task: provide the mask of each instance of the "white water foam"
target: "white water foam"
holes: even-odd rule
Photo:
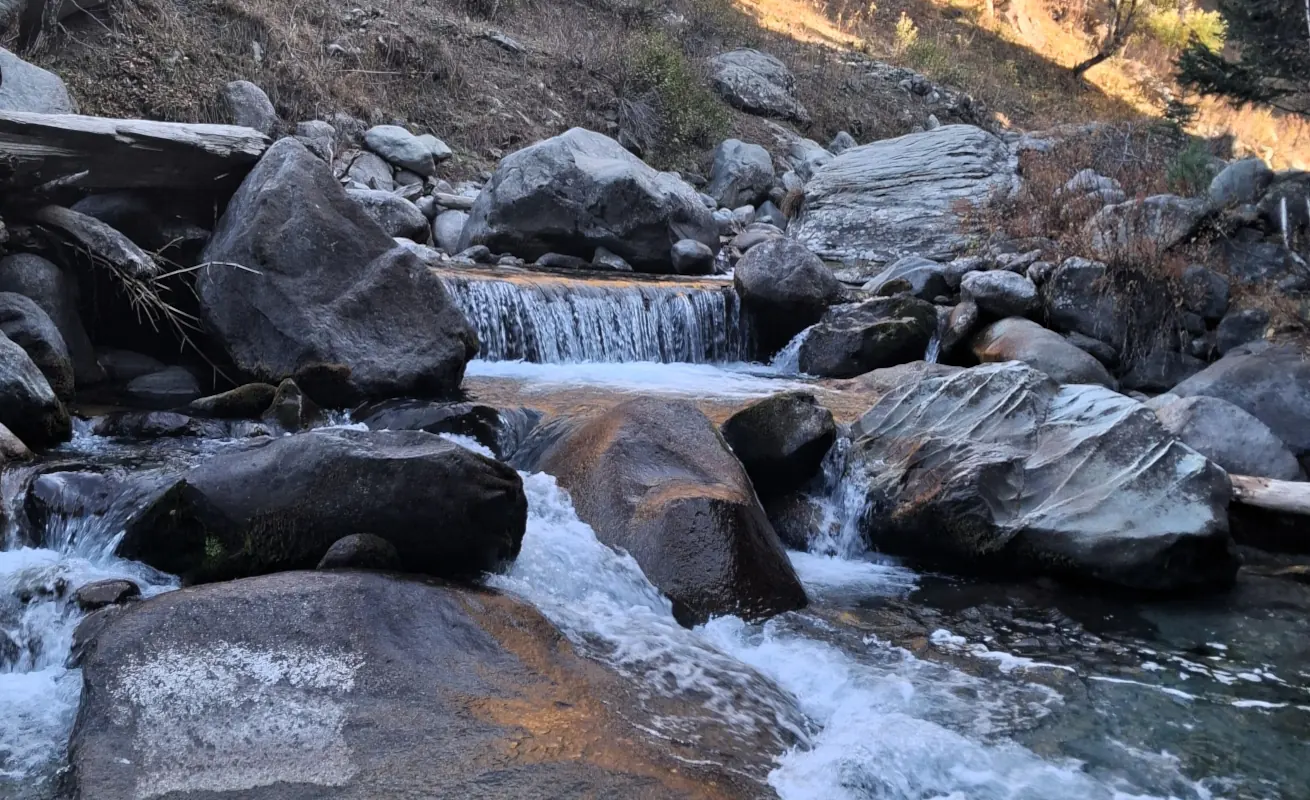
[[[788,390],[806,388],[807,384],[799,381],[779,380],[777,371],[767,366],[744,363],[701,364],[641,362],[617,363],[540,364],[518,361],[493,361],[475,360],[468,363],[465,374],[470,377],[509,379],[521,382],[525,391],[554,391],[562,388],[595,387],[634,392],[692,397],[741,398],[761,397]]]
[[[1053,690],[1024,683],[998,685],[916,657],[871,637],[837,644],[824,637],[842,637],[843,633],[809,614],[788,614],[758,626],[730,616],[687,631],[675,623],[669,602],[648,582],[634,559],[600,544],[591,528],[578,518],[566,493],[546,474],[523,474],[530,516],[521,554],[509,574],[492,578],[492,584],[532,602],[584,651],[616,667],[653,692],[702,699],[706,712],[724,723],[752,732],[770,726],[790,734],[795,743],[781,754],[767,781],[786,800],[875,800],[947,798],[954,800],[1107,800],[1148,796],[1092,778],[1075,761],[1049,762],[1007,738],[1011,726],[1042,717],[1061,699]],[[902,592],[912,577],[904,570],[868,563],[839,564],[840,559],[801,555],[793,558],[813,597],[866,582],[869,594]]]

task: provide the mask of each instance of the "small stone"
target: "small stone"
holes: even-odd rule
[[[364,136],[365,145],[372,151],[394,165],[407,169],[424,176],[433,176],[436,171],[432,151],[432,146],[401,127],[393,125],[379,125],[368,130]]]
[[[188,370],[179,366],[173,366],[160,371],[140,376],[130,381],[126,387],[127,394],[135,400],[152,407],[169,408],[185,405],[201,395],[198,381]]]
[[[577,270],[589,269],[590,264],[587,260],[577,256],[555,253],[546,253],[537,259],[536,263],[538,267]]]
[[[1269,313],[1261,309],[1234,309],[1225,315],[1217,327],[1216,347],[1220,355],[1224,355],[1235,348],[1245,344],[1263,339],[1270,319]]]
[[[13,461],[24,461],[32,459],[34,455],[24,443],[4,425],[0,423],[0,465]]]
[[[494,260],[490,249],[484,245],[475,245],[458,253],[455,257],[467,259],[475,263],[490,263]]]
[[[255,419],[261,416],[271,405],[277,393],[277,387],[263,383],[250,383],[218,394],[200,398],[191,402],[185,407],[186,412],[195,416],[220,419]]]
[[[598,247],[593,255],[592,264],[592,269],[599,269],[611,271],[626,272],[632,272],[632,267],[627,261],[603,247]]]
[[[74,599],[78,606],[84,611],[93,611],[110,605],[114,605],[140,597],[140,588],[133,581],[118,579],[112,579],[93,582],[84,585],[75,592]]]
[[[265,420],[278,423],[284,430],[293,432],[308,429],[321,418],[321,412],[317,404],[305,394],[294,380],[286,379],[277,387],[276,394],[264,415]]]
[[[236,125],[254,129],[267,136],[271,135],[276,127],[278,120],[276,112],[267,95],[256,85],[248,81],[239,80],[226,84],[223,93],[223,98],[228,107],[229,119]]]
[[[469,216],[468,212],[460,210],[444,210],[435,217],[433,224],[433,233],[437,246],[447,254],[455,254]]]
[[[834,155],[839,155],[847,150],[857,146],[857,142],[852,135],[845,131],[839,131],[826,149]]]
[[[355,534],[339,539],[331,545],[317,565],[318,570],[343,569],[394,570],[400,567],[400,556],[394,545],[382,537],[371,534]]]
[[[431,134],[423,134],[415,137],[426,146],[435,163],[439,164],[449,159],[453,156],[453,152],[449,146],[441,140]]]

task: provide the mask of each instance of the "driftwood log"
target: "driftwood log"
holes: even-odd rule
[[[1255,507],[1278,512],[1301,515],[1310,515],[1310,482],[1283,481],[1250,476],[1230,475],[1232,489],[1233,501]]]
[[[434,194],[434,198],[437,205],[447,209],[458,210],[470,210],[474,204],[475,198],[439,192]]]
[[[236,126],[111,119],[76,115],[56,115],[0,111],[0,187],[9,190],[39,190],[53,186],[92,191],[165,188],[205,191],[239,183],[269,145],[269,139],[255,130]]]

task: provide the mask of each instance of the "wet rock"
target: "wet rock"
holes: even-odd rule
[[[690,239],[684,239],[675,243],[671,251],[671,261],[674,273],[681,275],[704,275],[713,273],[715,264],[715,251],[702,242]]]
[[[77,108],[61,79],[55,74],[27,62],[5,49],[0,48],[0,74],[4,74],[0,86],[0,111],[26,112],[50,114],[77,114]]]
[[[998,317],[1027,316],[1037,309],[1039,302],[1036,286],[1024,276],[1011,272],[1002,270],[986,272],[973,272],[964,276],[961,282],[961,299],[967,302],[972,301],[985,313]]]
[[[313,364],[345,366],[353,389],[363,396],[452,394],[462,380],[464,365],[477,351],[476,334],[435,275],[413,254],[400,247],[335,184],[326,167],[294,139],[284,139],[272,145],[229,204],[202,260],[238,263],[256,271],[211,268],[196,279],[202,314],[215,339],[224,346],[237,366],[257,380],[274,384]],[[297,230],[298,236],[285,236],[285,230]]]
[[[380,125],[369,129],[364,135],[364,141],[367,148],[395,166],[406,169],[425,177],[435,176],[436,171],[431,144],[422,140],[405,129],[394,125]]]
[[[937,319],[935,308],[930,304],[906,295],[878,298],[853,305],[837,306],[828,310],[802,343],[799,354],[799,365],[802,373],[823,377],[850,378],[873,370],[922,359],[936,329]]]
[[[537,259],[536,263],[537,267],[576,270],[586,269],[590,267],[589,261],[580,257],[554,253],[546,253]]]
[[[227,108],[229,123],[250,128],[271,136],[278,123],[277,113],[265,92],[252,82],[244,80],[236,80],[225,85],[222,96]]]
[[[92,432],[99,436],[138,440],[199,435],[202,431],[200,424],[189,416],[175,412],[163,411],[130,411],[110,414],[95,419],[92,424]]]
[[[608,271],[623,272],[631,272],[633,267],[623,258],[603,247],[598,247],[595,252],[591,264],[592,268]]]
[[[1219,354],[1223,355],[1236,348],[1252,342],[1263,340],[1270,318],[1269,312],[1262,309],[1233,309],[1223,317],[1216,330],[1216,347]]]
[[[714,198],[718,207],[735,208],[745,205],[759,205],[767,200],[775,179],[772,159],[766,149],[756,144],[749,144],[736,139],[727,139],[715,150],[709,184],[704,193]]]
[[[738,49],[712,57],[709,61],[714,88],[730,104],[749,113],[782,118],[804,123],[809,121],[808,112],[795,96],[795,78],[785,64],[772,55],[751,49]]]
[[[392,237],[403,237],[419,243],[428,241],[431,231],[429,221],[413,203],[391,192],[371,189],[349,189],[346,193],[350,199]]]
[[[469,216],[467,211],[453,210],[446,210],[436,216],[432,223],[433,235],[435,242],[440,249],[451,256],[459,252],[460,239]]]
[[[969,340],[976,330],[981,319],[981,311],[975,302],[961,302],[952,308],[947,318],[946,327],[942,335],[941,348],[941,353],[951,353],[960,345]]]
[[[808,494],[798,491],[794,491],[761,498],[767,516],[778,535],[780,540],[787,548],[804,552],[809,550],[811,541],[824,524],[823,511]]]
[[[497,569],[517,556],[526,523],[526,503],[519,475],[504,465],[422,431],[387,432],[328,429],[278,438],[247,451],[214,455],[191,470],[129,523],[117,553],[196,581],[219,580],[283,570],[313,568],[336,539],[369,531],[387,539],[397,548],[407,571],[443,577],[466,577]]]
[[[471,437],[503,458],[507,455],[505,446],[508,432],[501,411],[491,406],[473,403],[441,403],[409,399],[397,399],[385,401],[359,409],[351,416],[371,430],[416,430],[436,434],[453,434]]]
[[[320,408],[301,388],[294,380],[288,379],[281,382],[276,388],[274,395],[263,416],[265,420],[275,423],[284,430],[293,432],[307,430],[319,421],[322,415]]]
[[[173,408],[182,406],[201,396],[199,385],[194,375],[185,368],[178,366],[173,366],[160,371],[147,374],[133,379],[125,387],[126,393],[135,401],[154,408]]]
[[[1043,300],[1048,322],[1053,329],[1062,333],[1076,332],[1118,347],[1122,344],[1127,326],[1126,314],[1109,286],[1106,264],[1079,258],[1068,258],[1057,267],[1043,288]]]
[[[1059,335],[1030,320],[1012,317],[994,323],[983,330],[974,339],[972,345],[974,355],[983,363],[994,362],[1020,361],[1061,384],[1095,384],[1111,388],[1116,386],[1114,379],[1100,362]]]
[[[970,125],[946,125],[934,130],[875,142],[851,149],[816,170],[807,184],[804,208],[788,230],[792,236],[825,259],[887,263],[911,254],[942,261],[953,259],[976,238],[959,214],[962,206],[981,204],[998,193],[1007,194],[1017,185],[1016,166],[1005,143],[988,132]]]
[[[973,272],[987,270],[986,260],[977,256],[969,256],[954,259],[947,263],[941,265],[942,274],[946,281],[948,289],[952,292],[958,291],[965,276]]]
[[[1230,473],[1290,481],[1305,480],[1305,474],[1293,453],[1264,423],[1240,408],[1222,399],[1202,396],[1175,399],[1155,409],[1156,416],[1166,430]]]
[[[457,259],[464,259],[472,263],[493,263],[495,259],[489,248],[483,245],[475,245],[460,251],[456,256]]]
[[[1270,346],[1254,352],[1239,350],[1232,352],[1171,390],[1180,397],[1207,396],[1228,401],[1255,417],[1267,426],[1301,459],[1310,453],[1310,363],[1296,348],[1284,346]]]
[[[1274,179],[1274,171],[1258,156],[1233,162],[1225,167],[1212,179],[1208,193],[1210,201],[1215,207],[1222,208],[1257,203]]]
[[[625,402],[603,413],[542,424],[516,454],[512,463],[519,469],[548,472],[571,494],[578,516],[592,526],[601,542],[632,554],[653,584],[670,597],[679,620],[688,625],[725,613],[758,618],[805,606],[806,596],[757,498],[746,472],[729,450],[713,424],[690,402],[644,397]]]
[[[1182,296],[1185,308],[1207,321],[1215,322],[1221,319],[1228,309],[1230,288],[1227,278],[1200,265],[1195,264],[1186,268],[1182,276]]]
[[[461,239],[462,247],[480,244],[532,260],[550,251],[590,258],[596,247],[604,247],[625,259],[639,272],[671,272],[670,250],[677,241],[691,238],[717,250],[718,230],[710,211],[701,203],[695,190],[674,174],[656,172],[607,136],[576,128],[506,156],[476,200]]]
[[[1138,360],[1120,379],[1120,387],[1126,391],[1157,392],[1166,391],[1205,368],[1205,362],[1193,356],[1160,347],[1151,351],[1144,357]]]
[[[340,539],[334,542],[317,565],[317,570],[344,569],[360,569],[390,571],[401,569],[400,557],[394,545],[385,539],[371,534],[354,534]]]
[[[730,417],[722,426],[722,435],[745,469],[760,497],[770,496],[798,489],[817,473],[823,459],[835,440],[836,428],[831,411],[819,404],[812,394],[805,392],[785,392],[755,402]]]
[[[0,630],[0,670],[9,670],[20,661],[22,653],[20,647],[7,632]]]
[[[0,291],[21,294],[34,301],[51,319],[58,329],[73,362],[75,383],[80,386],[90,386],[105,380],[105,375],[96,359],[95,352],[77,311],[76,283],[54,264],[36,254],[13,254],[0,260]]]
[[[64,407],[37,366],[19,345],[0,333],[0,425],[4,425],[23,442],[29,446],[39,448],[65,441],[72,436],[71,421]]]
[[[109,380],[116,383],[126,383],[136,378],[167,369],[167,365],[152,357],[136,352],[117,349],[104,349],[97,351],[96,360]]]
[[[942,264],[928,259],[916,256],[907,256],[897,260],[863,286],[863,290],[881,295],[888,295],[907,292],[920,299],[931,301],[936,297],[950,294],[950,288],[945,276],[945,271]]]
[[[122,603],[140,597],[140,588],[133,582],[128,580],[115,579],[91,582],[77,589],[73,596],[75,603],[84,611],[93,611],[108,606]]]
[[[1232,584],[1239,562],[1227,527],[1228,483],[1224,473],[1199,454],[1175,440],[1142,404],[1099,386],[1059,386],[1037,370],[1017,364],[990,364],[970,369],[904,375],[853,428],[854,440],[844,479],[866,485],[871,511],[860,525],[873,548],[966,573],[1045,574],[1157,591],[1211,590]]]
[[[760,230],[747,230],[735,236],[730,245],[744,255],[757,245],[773,240],[782,238],[782,231]]]
[[[83,662],[84,704],[70,742],[70,784],[79,800],[130,800],[141,796],[141,787],[167,787],[171,795],[269,800],[423,797],[435,791],[461,798],[639,797],[657,800],[702,796],[738,800],[759,796],[759,784],[738,776],[760,767],[730,759],[731,769],[696,766],[693,748],[644,733],[645,721],[630,721],[638,706],[624,680],[579,654],[538,611],[508,595],[437,585],[370,572],[325,571],[276,575],[164,593],[115,616],[87,644]],[[535,749],[563,731],[589,745],[565,757],[544,757]],[[688,720],[707,716],[689,703],[660,706],[660,711]],[[713,729],[696,724],[687,737],[714,742]]]
[[[57,327],[45,311],[32,300],[20,294],[9,292],[0,292],[0,331],[24,350],[42,373],[57,396],[64,398],[70,397],[74,389],[74,370],[68,350]]]
[[[0,423],[0,465],[15,461],[25,461],[34,458],[33,454],[23,442],[5,426]]]
[[[803,329],[819,321],[827,309],[842,298],[842,287],[827,267],[803,246],[789,239],[771,238],[748,250],[734,270],[734,285],[744,307],[751,315],[762,348],[768,353],[782,347]]]
[[[185,409],[187,413],[196,416],[220,419],[255,419],[260,417],[274,401],[278,388],[270,384],[258,383],[251,383],[217,394],[197,399],[188,404]]]
[[[1104,207],[1086,223],[1086,233],[1090,238],[1092,250],[1096,257],[1105,260],[1147,260],[1183,242],[1193,235],[1209,210],[1207,200],[1199,198],[1183,198],[1172,195],[1157,195],[1141,199]]]

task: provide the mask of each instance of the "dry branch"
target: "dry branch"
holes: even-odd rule
[[[1310,515],[1310,482],[1297,482],[1276,480],[1251,476],[1229,475],[1233,492],[1233,500],[1251,506],[1279,512],[1302,515]]]

